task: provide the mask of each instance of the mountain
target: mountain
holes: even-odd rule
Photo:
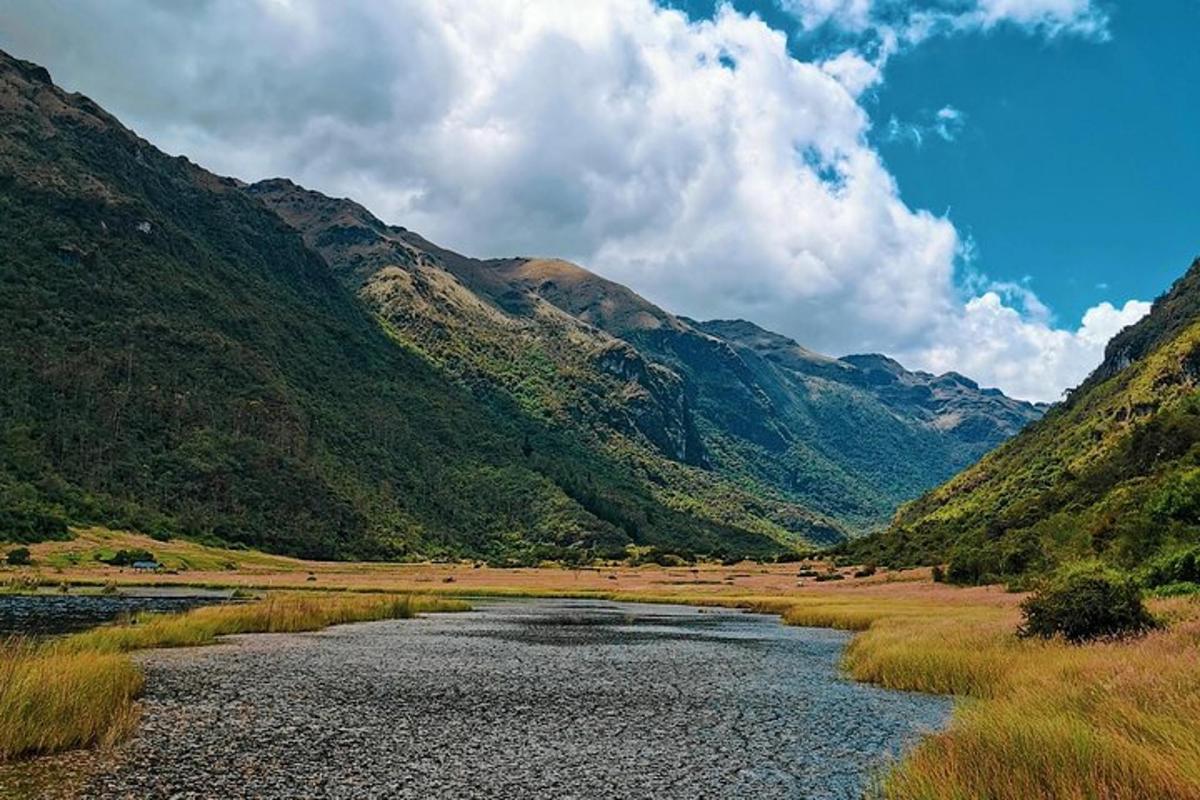
[[[96,523],[326,558],[480,557],[513,563],[634,555],[772,556],[804,544],[832,544],[885,521],[895,506],[953,473],[1042,413],[962,378],[909,372],[883,356],[825,357],[744,321],[688,321],[576,265],[555,259],[465,257],[377,219],[361,206],[276,180],[247,185],[162,153],[84,96],[61,91],[42,67],[0,55],[0,538],[64,536],[67,524]]]
[[[32,539],[64,534],[66,522],[132,527],[162,535],[182,534],[315,557],[473,556],[520,560],[624,555],[626,545],[699,553],[769,555],[787,549],[781,541],[839,538],[842,530],[802,508],[746,492],[684,462],[656,460],[677,485],[654,483],[618,448],[581,440],[547,414],[533,414],[523,392],[538,393],[537,381],[481,399],[461,377],[408,344],[360,302],[297,233],[238,183],[156,150],[87,98],[59,90],[42,67],[0,55],[0,537]],[[688,460],[688,431],[674,403],[672,375],[630,357],[618,346],[597,358],[611,370],[646,370],[622,404],[635,423],[649,428],[661,408],[660,444]],[[514,358],[528,374],[553,368],[524,351]],[[446,302],[483,303],[463,294]],[[576,414],[567,397],[560,414]]]
[[[1092,375],[1041,420],[947,483],[901,509],[888,532],[853,543],[845,551],[857,558],[891,564],[916,564],[949,561],[954,579],[976,581],[1018,576],[1078,558],[1099,557],[1123,567],[1137,567],[1161,553],[1200,542],[1200,263],[1198,259],[1141,321],[1116,335],[1107,346],[1105,359]]]
[[[386,224],[352,200],[334,199],[278,178],[249,186],[246,190],[281,215],[325,259],[333,273],[407,343],[423,352],[481,397],[498,392],[511,397],[528,412],[571,428],[579,436],[609,440],[614,432],[647,446],[658,459],[647,457],[634,446],[624,448],[656,482],[666,481],[708,502],[712,490],[671,466],[675,476],[663,476],[662,458],[700,468],[761,496],[796,505],[790,515],[816,515],[848,533],[884,523],[897,505],[953,474],[1042,414],[1044,409],[981,388],[962,376],[910,372],[884,356],[854,356],[839,360],[812,353],[793,341],[743,321],[699,322],[671,314],[626,288],[563,260],[528,258],[476,260],[437,246],[405,228]],[[767,516],[791,529],[797,525],[774,512]]]

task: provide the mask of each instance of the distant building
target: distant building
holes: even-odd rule
[[[131,565],[133,569],[147,571],[156,571],[162,568],[162,564],[154,561],[136,561]]]

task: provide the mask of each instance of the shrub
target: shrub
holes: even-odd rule
[[[1151,588],[1177,583],[1200,583],[1200,545],[1188,548],[1175,550],[1159,556],[1148,564],[1143,574],[1143,583],[1146,587]]]
[[[21,566],[31,564],[31,554],[29,549],[24,547],[19,547],[11,550],[6,554],[6,561],[11,566]]]
[[[931,572],[932,580],[936,583],[943,583],[945,580],[945,573],[943,567],[940,565],[933,565]]]
[[[1132,578],[1094,563],[1086,563],[1063,570],[1022,603],[1024,622],[1019,631],[1021,636],[1048,638],[1060,635],[1068,641],[1078,643],[1098,638],[1111,638],[1139,634],[1155,627],[1156,623],[1143,604],[1141,589]]]
[[[875,575],[877,571],[876,565],[872,564],[865,564],[853,574],[855,578],[863,578]]]

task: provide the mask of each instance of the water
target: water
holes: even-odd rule
[[[888,691],[844,680],[836,665],[849,636],[840,632],[783,626],[773,617],[694,608],[572,601],[482,602],[474,612],[346,626],[314,634],[239,637],[231,646],[150,653],[143,658],[148,680],[141,727],[134,738],[114,752],[73,757],[90,760],[68,797],[289,798],[669,798],[858,798],[889,760],[948,719],[949,703],[945,698]]]
[[[142,612],[177,612],[228,599],[230,592],[206,592],[197,590],[177,591],[146,589],[133,594],[115,594],[111,595],[47,593],[29,594],[0,594],[0,638],[11,635],[31,635],[36,636],[74,632],[116,620],[124,616]]]

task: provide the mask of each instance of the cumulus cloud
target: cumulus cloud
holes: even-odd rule
[[[1142,318],[1150,309],[1150,303],[1132,300],[1118,308],[1106,301],[1088,310],[1074,330],[1054,327],[1044,308],[1031,316],[1022,314],[1004,296],[1003,290],[991,290],[968,300],[963,315],[943,321],[945,328],[933,344],[901,355],[907,362],[935,372],[954,370],[970,376],[985,376],[1014,396],[1046,401],[1060,400],[1061,390],[1079,384],[1102,358],[1105,346],[1113,335]],[[1052,387],[1058,387],[1058,394],[1052,394]]]
[[[852,50],[822,61],[804,62],[789,54],[786,37],[759,19],[722,6],[713,19],[696,21],[646,0],[597,0],[584,4],[545,0],[397,0],[332,4],[309,0],[201,0],[197,2],[9,0],[0,29],[0,46],[46,64],[67,87],[85,91],[165,149],[187,154],[207,167],[248,180],[282,174],[329,193],[354,197],[388,220],[418,230],[438,242],[478,255],[555,255],[571,258],[691,317],[747,317],[827,352],[888,351],[927,369],[955,369],[1020,396],[1050,399],[1096,364],[1106,330],[1138,313],[1140,305],[1101,308],[1076,330],[1058,330],[1030,292],[956,282],[956,268],[970,248],[948,219],[908,205],[866,136],[872,124],[858,97],[880,78],[875,55]],[[980,14],[980,27],[1007,21],[1064,32],[1072,2],[978,0],[962,11]],[[868,0],[803,0],[811,24],[872,25],[875,4]],[[924,123],[949,139],[962,117],[949,107]]]

